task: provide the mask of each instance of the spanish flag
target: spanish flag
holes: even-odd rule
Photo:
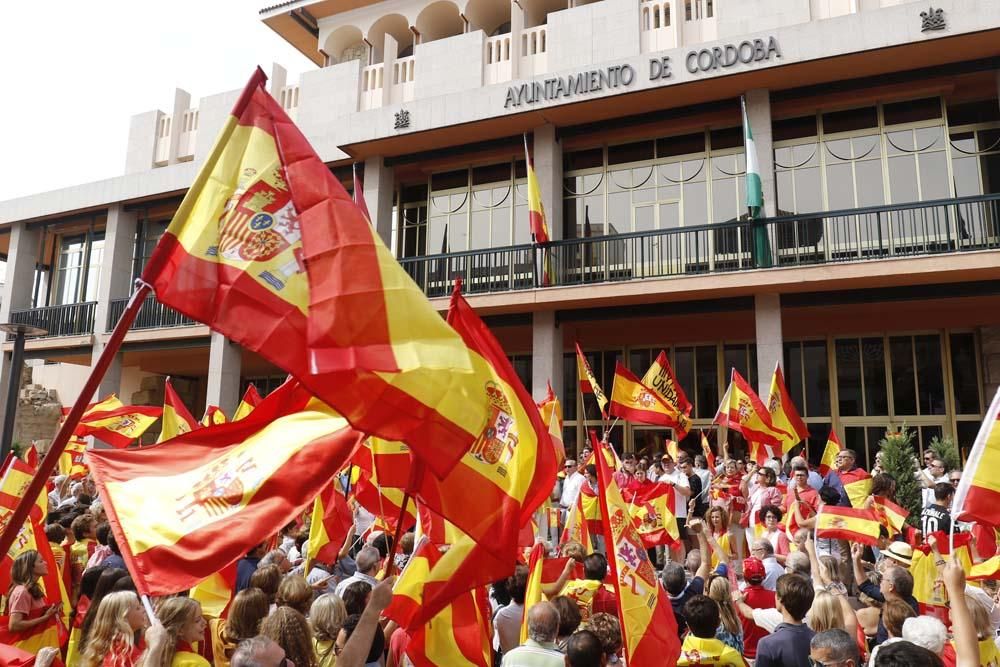
[[[294,520],[329,482],[330,472],[341,468],[362,438],[343,418],[292,380],[276,390],[249,416],[241,421],[193,431],[168,443],[137,450],[89,450],[87,457],[115,537],[141,594],[164,595],[187,589],[231,564],[269,536],[275,528]]]
[[[760,399],[742,376],[733,367],[731,375],[731,382],[721,402],[713,423],[729,428],[739,433],[749,442],[774,446],[779,445],[783,439],[792,436],[774,425],[770,414]]]
[[[520,640],[522,644],[528,639],[528,611],[536,604],[543,601],[542,585],[543,579],[542,575],[545,558],[546,545],[542,542],[538,542],[533,545],[528,562],[529,573],[524,602],[524,612],[522,620]]]
[[[410,445],[436,476],[446,474],[478,438],[487,419],[487,402],[473,399],[484,393],[462,339],[442,320],[423,293],[392,256],[368,220],[264,86],[266,76],[258,69],[237,101],[212,150],[148,262],[142,278],[154,287],[158,301],[212,328],[300,379],[304,386],[362,432]]]
[[[263,399],[256,388],[254,384],[250,383],[234,414],[232,421],[240,420],[250,414],[251,411],[261,403]]]
[[[560,547],[568,542],[576,542],[580,543],[588,554],[594,551],[594,546],[591,536],[590,527],[584,517],[583,500],[583,494],[579,493],[575,504],[568,510],[565,525],[562,533],[560,537]]]
[[[852,507],[859,508],[864,506],[870,493],[872,485],[872,479],[869,473],[861,468],[856,467],[850,471],[837,473],[845,490]]]
[[[104,412],[95,412],[82,419],[74,434],[80,436],[92,435],[116,448],[126,448],[138,438],[159,419],[162,413],[162,408],[149,406],[124,406],[117,409]]]
[[[603,458],[598,457],[598,471],[600,504],[604,520],[604,534],[609,556],[609,568],[619,602],[619,613],[626,663],[632,665],[675,664],[680,653],[677,625],[667,593],[660,585],[653,567],[648,558],[644,544],[629,514],[627,505]]]
[[[804,439],[809,438],[809,431],[799,414],[787,390],[780,363],[776,363],[772,378],[768,400],[768,411],[775,429],[785,434],[780,437],[781,453],[785,454]]]
[[[987,560],[977,564],[973,565],[969,572],[968,580],[977,580],[1000,579],[1000,555],[994,555]]]
[[[649,388],[642,383],[627,369],[619,362],[616,367],[611,399],[610,415],[638,423],[666,426],[674,429],[679,439],[685,438],[691,423],[690,419],[673,404],[668,404]]]
[[[389,532],[395,532],[403,504],[404,492],[401,488],[381,485],[376,477],[362,471],[360,476],[352,491],[354,497],[361,506],[374,515],[380,521],[380,525]],[[403,518],[403,530],[408,530],[416,524],[416,509],[412,502],[408,502]]]
[[[707,462],[707,469],[713,477],[716,473],[716,458],[708,440],[703,430],[700,433],[700,437],[702,450]]]
[[[638,533],[645,547],[650,548],[660,545],[674,545],[679,543],[679,530],[674,512],[675,502],[675,489],[667,484],[649,484],[634,496],[629,505],[629,513],[634,522]]]
[[[1000,470],[1000,389],[998,389],[976,438],[961,477],[952,506],[952,516],[957,520],[982,523],[993,526],[1000,525],[1000,478],[995,471]]]
[[[72,435],[58,461],[59,473],[74,479],[82,478],[87,474],[88,470],[84,461],[84,456],[87,444],[85,440]]]
[[[328,564],[334,562],[338,553],[343,546],[353,521],[353,516],[346,499],[340,489],[338,480],[334,479],[314,500],[310,523],[310,527],[305,556],[305,574],[308,574],[312,562],[316,560]]]
[[[527,135],[523,134],[527,172],[527,194],[530,230],[535,242],[541,244],[546,244],[550,242],[550,238],[538,180],[534,169],[532,157],[528,147]]]
[[[237,576],[237,563],[233,562],[218,572],[206,578],[193,587],[190,592],[190,597],[201,604],[203,615],[210,618],[224,618],[227,614],[228,607],[234,595]]]
[[[821,458],[818,471],[820,475],[824,477],[831,471],[835,469],[835,463],[837,455],[844,449],[837,436],[836,432],[831,429],[830,433]]]
[[[589,363],[580,348],[578,342],[575,345],[577,355],[578,369],[578,374],[581,392],[585,394],[592,393],[597,400],[603,418],[607,419],[606,407],[608,402],[607,396],[606,396],[598,383]]]
[[[546,397],[538,405],[543,423],[547,425],[549,434],[556,453],[557,465],[560,470],[558,474],[563,477],[561,469],[566,459],[566,453],[563,438],[563,414],[560,402],[553,392],[552,385],[548,383]]]
[[[177,436],[199,428],[200,424],[194,418],[172,386],[171,379],[167,376],[164,387],[164,400],[161,427],[161,432],[156,443],[163,442]]]
[[[879,537],[881,525],[874,511],[827,505],[823,505],[818,512],[816,527],[816,538],[840,539],[875,546]]]
[[[874,496],[874,501],[873,508],[881,524],[885,526],[891,535],[902,532],[909,512],[904,508],[882,496]]]
[[[228,423],[228,419],[223,411],[219,406],[209,405],[201,421],[201,425],[206,427]]]
[[[435,616],[411,634],[405,653],[415,667],[438,667],[445,664],[451,667],[489,667],[493,664],[491,618],[489,603],[484,588],[462,594]]]
[[[690,416],[693,407],[676,378],[665,351],[661,350],[659,354],[641,380],[641,384],[649,388],[666,403],[675,407],[686,416]]]
[[[411,461],[410,450],[405,444],[373,437],[367,439],[352,457],[352,462],[363,474],[367,474],[373,483],[381,488],[388,487],[400,489],[406,488],[410,477]]]
[[[940,576],[936,562],[937,558],[932,549],[927,545],[926,541],[914,548],[909,571],[913,578],[913,596],[918,602],[919,613],[940,619],[946,626],[950,626],[949,599],[945,588],[940,583]],[[961,564],[967,575],[971,572],[972,566],[969,548],[971,537],[970,533],[955,533],[954,538],[954,551],[957,561]],[[939,531],[931,534],[936,538],[938,551],[941,557],[947,559],[952,553],[948,534]]]

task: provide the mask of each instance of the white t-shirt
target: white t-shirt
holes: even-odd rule
[[[564,508],[571,508],[576,502],[582,486],[586,479],[586,477],[578,471],[574,471],[570,476],[565,479],[561,496],[560,503]]]
[[[678,469],[675,468],[674,473],[665,473],[659,477],[658,483],[673,483],[675,487],[691,488],[687,476]],[[674,513],[676,518],[687,518],[687,508],[689,497],[675,492],[675,506]]]

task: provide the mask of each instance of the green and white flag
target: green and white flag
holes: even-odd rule
[[[759,217],[763,204],[763,193],[757,152],[746,110],[745,100],[741,97],[745,146],[746,178],[746,203],[751,218]]]

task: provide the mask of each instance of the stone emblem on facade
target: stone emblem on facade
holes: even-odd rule
[[[928,10],[920,13],[921,21],[922,19],[921,31],[926,32],[946,29],[947,26],[943,8],[934,9],[931,5]]]
[[[408,110],[398,110],[394,116],[394,129],[398,130],[401,129],[409,128],[410,124],[410,115]]]

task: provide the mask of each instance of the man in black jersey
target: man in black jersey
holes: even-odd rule
[[[947,482],[936,483],[933,490],[934,496],[934,502],[923,509],[921,516],[921,525],[924,536],[936,531],[947,533],[951,530],[952,519],[949,510],[955,491],[954,486]]]

